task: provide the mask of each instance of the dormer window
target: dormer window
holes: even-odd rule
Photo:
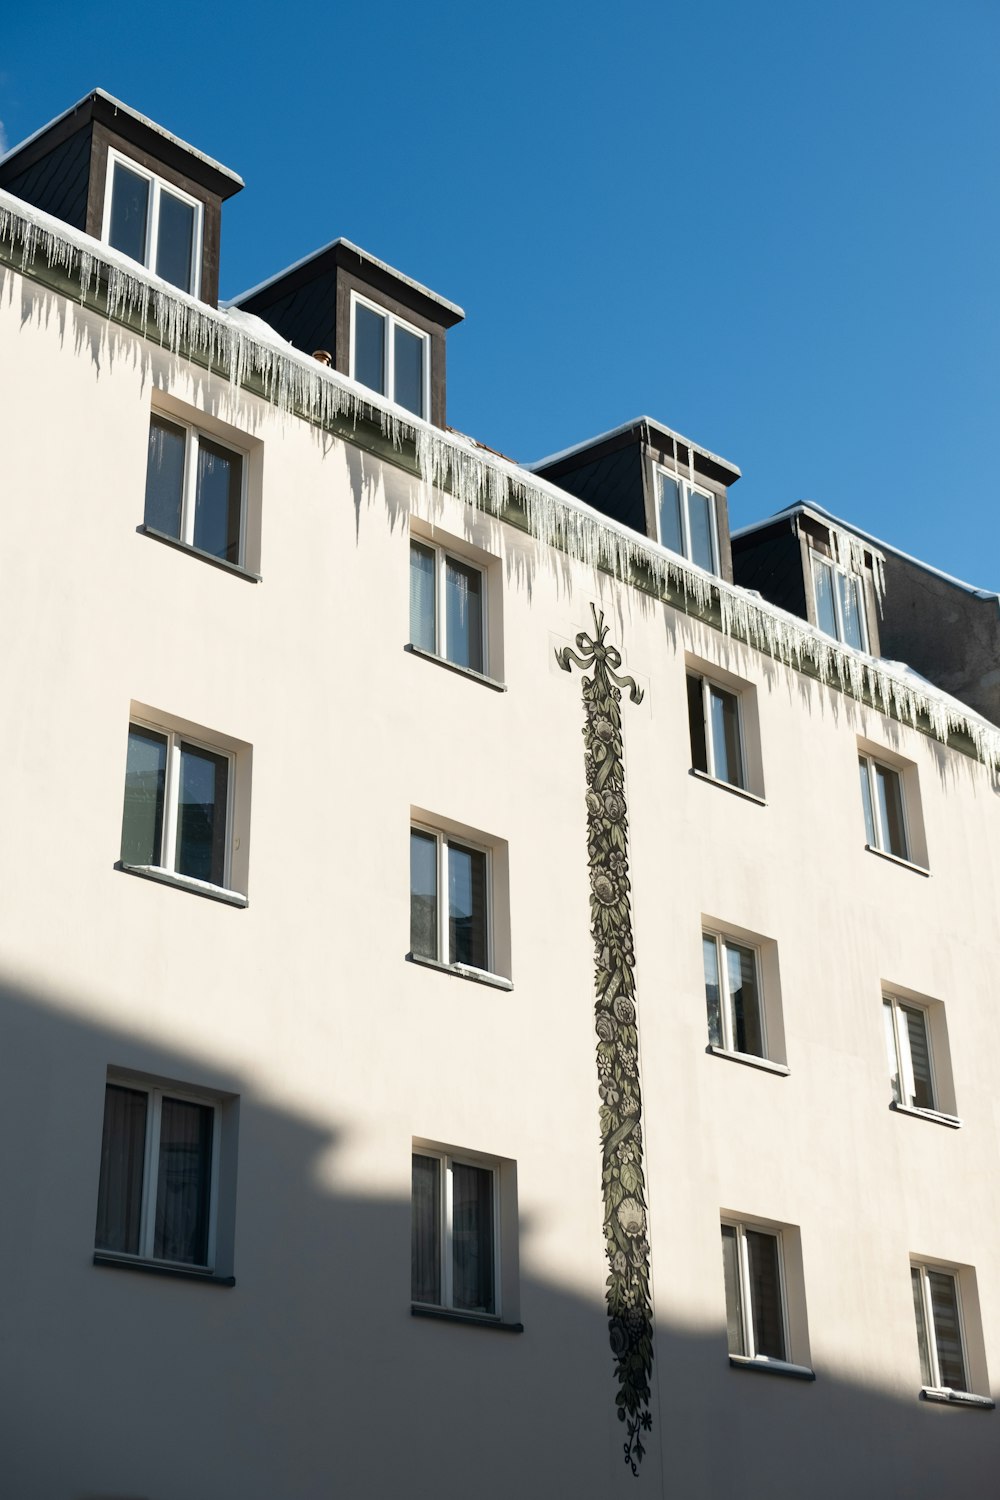
[[[819,628],[828,635],[859,650],[868,651],[868,639],[862,578],[829,559],[811,551],[812,573],[816,604],[816,618]]]
[[[680,476],[656,468],[658,539],[663,546],[712,573],[719,573],[719,556],[715,496]]]
[[[199,295],[203,206],[196,200],[113,150],[109,150],[108,184],[105,199],[103,240],[184,292]]]
[[[387,310],[353,292],[351,300],[351,376],[361,384],[379,393],[420,417],[427,418],[429,414],[430,358],[430,337]]]

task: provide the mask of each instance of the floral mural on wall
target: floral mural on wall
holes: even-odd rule
[[[591,894],[591,922],[595,951],[595,1030],[602,1152],[605,1247],[609,1269],[606,1285],[610,1343],[619,1387],[616,1396],[618,1417],[625,1425],[624,1457],[635,1476],[646,1450],[640,1438],[651,1429],[652,1309],[650,1297],[648,1224],[643,1163],[641,1097],[638,1073],[638,1039],[628,861],[628,844],[620,702],[625,688],[634,704],[644,696],[631,677],[618,675],[622,656],[609,641],[603,613],[594,608],[594,636],[582,632],[576,636],[576,652],[568,646],[555,653],[560,666],[570,672],[573,663],[592,674],[583,677],[587,828]]]

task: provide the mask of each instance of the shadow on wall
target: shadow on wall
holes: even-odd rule
[[[351,1129],[326,1129],[266,1101],[248,1082],[201,1058],[156,1046],[136,1032],[107,1029],[71,1015],[72,997],[42,998],[8,984],[0,988],[0,1129],[4,1143],[0,1401],[4,1413],[3,1494],[17,1500],[322,1500],[335,1495],[453,1499],[518,1495],[603,1500],[619,1494],[707,1500],[740,1495],[788,1500],[906,1495],[908,1500],[982,1500],[995,1491],[1000,1433],[995,1414],[899,1401],[823,1374],[809,1385],[729,1369],[723,1329],[702,1335],[659,1323],[654,1370],[654,1430],[638,1480],[624,1468],[602,1286],[586,1298],[525,1271],[533,1226],[522,1222],[521,1335],[410,1317],[409,1308],[409,1201],[341,1192],[331,1186],[353,1150]],[[108,1065],[239,1095],[239,1160],[234,1289],[92,1264],[104,1087]],[[670,1247],[653,1245],[655,1275],[669,1287]]]

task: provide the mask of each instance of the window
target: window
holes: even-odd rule
[[[788,1350],[780,1236],[754,1226],[736,1222],[723,1222],[721,1228],[729,1354],[755,1360],[788,1362]]]
[[[438,831],[414,826],[410,838],[411,902],[411,952],[417,957],[487,971],[491,968],[489,907],[490,885],[490,852]]]
[[[687,686],[692,765],[694,769],[740,789],[746,789],[746,773],[739,696],[698,674],[688,672]]]
[[[412,1153],[411,1298],[413,1304],[489,1316],[499,1315],[499,1287],[498,1264],[499,1175],[496,1164],[422,1148]]]
[[[430,338],[392,313],[352,292],[351,376],[361,384],[385,396],[420,417],[429,417],[430,357]]]
[[[911,1264],[912,1290],[923,1386],[935,1389],[949,1389],[963,1392],[970,1390],[964,1343],[958,1277],[951,1272],[923,1264]]]
[[[219,1103],[136,1082],[109,1079],[106,1086],[95,1249],[116,1255],[206,1270],[213,1269],[215,1254],[220,1107]]]
[[[719,573],[715,499],[711,493],[696,486],[687,480],[656,467],[658,539],[663,546],[712,573]]]
[[[757,951],[717,934],[705,932],[703,936],[703,954],[709,1038],[711,1044],[724,1050],[764,1058],[767,1054]]]
[[[933,1111],[937,1108],[931,1061],[929,1018],[923,1007],[889,996],[883,996],[883,1012],[889,1069],[894,1103],[914,1108]]]
[[[150,419],[144,521],[146,528],[235,566],[243,566],[246,499],[245,456],[195,428],[154,412]]]
[[[486,673],[485,637],[486,578],[482,569],[428,542],[410,540],[410,643],[456,665],[480,673]]]
[[[868,638],[862,578],[812,551],[811,558],[817,622],[822,631],[836,639],[861,650],[868,650]]]
[[[246,899],[230,888],[233,882],[233,854],[238,756],[233,749],[205,743],[195,734],[135,720],[129,724],[121,850],[122,867],[222,896],[244,906]],[[242,883],[246,879],[245,848],[237,874]]]
[[[902,778],[899,771],[880,762],[863,753],[859,758],[860,779],[867,843],[869,847],[905,860],[910,859],[904,804]]]
[[[113,151],[109,151],[109,173],[105,201],[103,237],[105,242],[185,292],[197,295],[199,289],[203,207],[197,200],[162,181],[159,177]]]

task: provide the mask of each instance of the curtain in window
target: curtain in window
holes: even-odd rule
[[[414,1302],[438,1305],[442,1303],[441,1274],[441,1179],[442,1163],[439,1159],[414,1153],[412,1159],[411,1238],[411,1298]]]
[[[715,938],[707,935],[703,937],[703,956],[709,1039],[712,1045],[723,1047],[724,1043],[720,1003],[720,979],[718,961],[718,946]]]
[[[147,232],[151,183],[147,178],[116,162],[114,168],[112,183],[112,198],[109,231],[109,244],[127,256],[144,264],[146,259]]]
[[[484,969],[488,967],[486,888],[486,858],[485,853],[448,842],[449,923],[449,961]]]
[[[698,491],[688,490],[688,510],[691,546],[691,560],[711,573],[715,571],[715,561],[712,528],[712,500]]]
[[[955,1277],[947,1273],[928,1270],[927,1275],[931,1302],[937,1358],[941,1385],[956,1390],[968,1390],[964,1363]]]
[[[659,476],[659,539],[663,546],[683,556],[685,552],[681,514],[681,493],[680,486],[676,480],[662,473]]]
[[[410,643],[430,652],[436,651],[435,553],[433,549],[412,541],[410,547],[410,577],[409,592],[410,614]]]
[[[816,599],[817,615],[817,622],[821,631],[834,638],[838,638],[836,611],[833,592],[833,582],[832,569],[829,565],[813,558],[813,576]]]
[[[491,1313],[495,1311],[493,1251],[493,1174],[489,1170],[455,1162],[452,1168],[452,1200],[453,1304],[456,1309]]]
[[[394,330],[394,398],[397,403],[419,416],[424,416],[424,359],[425,339],[396,324]]]
[[[121,859],[126,864],[159,866],[162,861],[162,836],[167,744],[166,736],[135,726],[129,728],[121,849]]]
[[[195,546],[217,558],[237,564],[240,559],[240,529],[242,505],[242,463],[238,455],[201,436],[198,445],[196,496],[193,541]]]
[[[860,650],[864,649],[861,582],[857,575],[838,572],[837,583],[840,599],[844,641]]]
[[[926,1017],[924,1011],[916,1007],[900,1005],[901,1019],[906,1029],[913,1083],[912,1103],[919,1108],[931,1109],[935,1108],[931,1076],[931,1067],[927,1036]]]
[[[385,345],[386,317],[359,302],[354,306],[354,378],[361,384],[382,394],[386,394]]]
[[[164,1096],[161,1103],[154,1238],[155,1258],[196,1265],[207,1265],[214,1113],[212,1107]]]
[[[228,757],[182,743],[180,758],[180,779],[175,869],[180,873],[221,887],[225,883],[226,830],[229,765]]]
[[[482,573],[476,568],[466,566],[449,556],[446,561],[446,657],[454,663],[482,673],[483,667]]]
[[[921,1369],[921,1378],[924,1386],[933,1386],[936,1382],[930,1356],[923,1295],[923,1271],[914,1265],[911,1269],[911,1281]]]
[[[119,1253],[138,1254],[140,1250],[140,1234],[148,1096],[145,1092],[108,1083],[106,1088],[95,1248]]]
[[[713,773],[718,779],[739,787],[744,785],[739,726],[739,712],[738,701],[734,695],[711,686],[709,692],[714,764]]]
[[[144,515],[145,525],[174,538],[180,538],[186,440],[186,430],[154,414],[150,421]]]
[[[874,768],[877,794],[882,827],[888,852],[905,859],[907,854],[901,785],[898,772],[875,763]]]
[[[746,1233],[755,1351],[756,1355],[782,1360],[786,1358],[781,1298],[778,1242],[774,1235],[748,1229]]]
[[[756,967],[752,950],[728,943],[725,947],[728,987],[732,1018],[733,1045],[737,1051],[755,1056],[763,1056],[763,1041],[756,978]]]
[[[196,213],[195,207],[160,187],[156,259],[156,274],[186,292],[193,288],[192,257]]]
[[[410,842],[410,945],[412,954],[434,960],[439,957],[437,945],[438,920],[437,865],[437,838],[433,835],[412,828]]]

